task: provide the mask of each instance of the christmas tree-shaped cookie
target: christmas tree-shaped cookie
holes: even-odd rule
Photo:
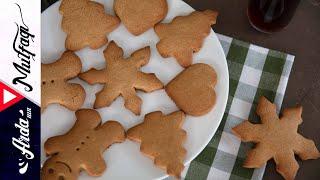
[[[159,36],[160,40],[157,44],[157,48],[159,53],[164,57],[175,57],[179,64],[184,67],[187,67],[192,64],[193,53],[199,51],[202,46],[205,37],[209,35],[211,29],[211,25],[215,24],[218,13],[214,11],[210,10],[206,10],[201,12],[197,11],[192,12],[189,16],[179,16],[174,18],[170,23],[166,24],[160,23],[155,26],[155,33]]]
[[[164,115],[159,111],[158,111],[147,114],[145,117],[144,122],[128,130],[127,137],[131,140],[136,141],[141,143],[140,148],[141,152],[153,158],[155,165],[162,169],[166,170],[168,174],[179,178],[181,173],[184,168],[183,161],[186,155],[186,151],[183,146],[183,144],[186,138],[186,132],[181,128],[183,124],[185,117],[184,113],[181,111],[174,112],[168,115]]]
[[[246,160],[243,166],[249,168],[258,168],[263,166],[269,159],[273,158],[277,166],[277,170],[286,180],[293,180],[299,167],[294,155],[296,154],[303,160],[320,158],[320,154],[313,141],[305,138],[297,133],[298,125],[302,123],[301,113],[302,115],[302,107],[288,108],[283,111],[283,115],[280,119],[276,112],[276,106],[270,102],[265,97],[261,97],[257,109],[257,113],[261,118],[262,124],[253,124],[248,121],[245,121],[239,125],[233,128],[233,132],[240,137],[242,141],[249,142],[253,142],[257,143],[256,147],[248,152]]]
[[[99,48],[107,43],[107,35],[115,29],[119,25],[120,21],[117,17],[112,16],[105,13],[104,5],[93,1],[87,0],[62,0],[60,8],[60,12],[63,17],[62,22],[62,28],[65,33],[66,31],[67,37],[65,44],[66,48],[70,50],[76,51],[88,46],[93,49]]]

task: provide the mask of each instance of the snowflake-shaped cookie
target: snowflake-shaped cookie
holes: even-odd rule
[[[102,90],[96,94],[96,99],[94,104],[94,108],[99,108],[109,106],[117,97],[121,95],[124,99],[125,103],[124,106],[138,116],[140,114],[142,101],[136,94],[136,89],[141,90],[148,92],[163,88],[162,82],[152,73],[144,73],[139,71],[140,67],[145,65],[148,63],[150,56],[150,47],[146,47],[136,51],[127,59],[123,59],[123,51],[116,43],[112,41],[104,51],[104,55],[106,60],[107,67],[101,70],[91,69],[84,73],[80,74],[80,78],[84,80],[90,84],[101,83],[105,85]]]
[[[299,166],[295,159],[294,154],[296,154],[303,160],[320,158],[320,154],[313,141],[305,138],[297,133],[298,125],[302,123],[301,113],[302,115],[302,107],[288,108],[283,111],[283,115],[280,120],[276,112],[276,106],[270,102],[265,97],[261,97],[257,109],[257,113],[261,118],[262,124],[251,124],[248,120],[233,128],[233,132],[245,142],[253,142],[257,143],[256,147],[248,152],[247,158],[244,164],[244,167],[249,168],[258,168],[265,164],[269,159],[273,158],[276,163],[278,172],[286,179],[294,179]]]

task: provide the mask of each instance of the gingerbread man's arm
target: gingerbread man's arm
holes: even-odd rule
[[[92,85],[96,83],[106,83],[106,79],[104,70],[97,70],[93,68],[88,71],[80,74],[79,77],[81,79],[87,82]]]
[[[82,64],[80,59],[76,54],[71,51],[65,51],[57,61],[51,64],[47,64],[42,66],[44,68],[48,68],[48,71],[51,72],[46,74],[50,77],[45,77],[45,79],[50,79],[53,77],[61,77],[66,80],[76,77],[81,71],[82,67]]]
[[[49,138],[45,143],[44,145],[44,149],[47,156],[54,155],[52,154],[59,153],[64,147],[64,135],[60,135],[62,136],[57,136]]]
[[[150,51],[150,47],[148,46],[149,47],[145,47],[134,52],[129,59],[136,67],[136,68],[140,68],[142,66],[146,65],[149,61],[151,52]]]
[[[98,139],[101,143],[101,149],[103,149],[103,150],[107,148],[112,144],[115,143],[119,143],[124,141],[125,139],[125,130],[121,124],[119,122],[115,121],[107,121],[99,127],[98,127],[96,131],[96,135]]]

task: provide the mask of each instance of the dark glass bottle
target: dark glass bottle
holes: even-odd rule
[[[294,14],[300,2],[300,0],[249,0],[249,3],[247,12],[249,20],[252,26],[258,30],[266,33],[270,33],[278,31],[282,29],[288,25]]]

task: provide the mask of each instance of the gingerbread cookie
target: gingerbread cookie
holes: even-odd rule
[[[217,81],[217,77],[216,73],[212,67],[206,64],[198,63],[199,64],[194,64],[189,67],[183,71],[179,74],[172,80],[166,85],[165,89],[170,98],[176,103],[176,105],[186,113],[195,116],[199,116],[203,115],[207,113],[214,107],[216,100],[216,95],[214,89]]]
[[[63,17],[62,22],[62,27],[63,31],[67,33],[67,38],[65,44],[66,48],[70,50],[76,51],[88,46],[93,49],[99,48],[107,43],[107,35],[111,32],[120,24],[120,20],[116,17],[106,14],[103,4],[88,0],[63,0],[60,6],[60,12]]]
[[[140,114],[142,101],[136,94],[136,89],[141,90],[148,92],[163,88],[163,85],[159,79],[153,74],[149,73],[149,74],[139,71],[140,67],[145,65],[148,63],[150,56],[150,47],[146,47],[136,51],[127,59],[123,59],[123,51],[116,43],[112,41],[104,51],[104,55],[106,60],[107,67],[101,70],[91,69],[88,71],[79,75],[79,77],[89,83],[89,84],[100,83],[104,84],[104,88],[96,94],[96,99],[94,104],[94,108],[99,108],[109,106],[117,97],[121,95],[124,99],[125,103],[124,106],[138,116]]]
[[[41,180],[75,180],[79,175],[80,171],[84,170],[91,176],[100,176],[106,170],[106,164],[103,158],[103,153],[108,147],[114,143],[119,143],[125,141],[125,130],[117,121],[108,121],[101,125],[101,117],[97,111],[88,109],[83,109],[76,111],[77,121],[70,131],[63,135],[50,138],[45,142],[44,146],[46,154],[51,157],[45,162],[41,171]]]
[[[41,76],[42,80],[41,91],[41,110],[43,111],[48,105],[53,103],[57,103],[73,111],[79,109],[82,105],[85,99],[85,92],[81,85],[78,84],[68,83],[67,80],[74,78],[81,72],[82,66],[80,59],[77,55],[70,51],[65,51],[62,55],[56,62],[49,64],[42,64],[41,69]]]
[[[187,67],[192,64],[193,53],[199,51],[202,46],[205,37],[209,35],[211,29],[211,25],[215,24],[218,12],[207,10],[202,12],[196,11],[187,16],[181,16],[175,17],[171,23],[166,24],[160,23],[155,26],[155,33],[159,36],[160,40],[157,44],[157,49],[161,56],[165,58],[170,57],[175,57],[179,64],[184,67]]]
[[[151,28],[163,19],[164,19],[167,13],[168,9],[167,0],[114,0],[114,9],[117,15],[121,20],[124,24],[128,31],[135,35],[139,35]]]
[[[183,148],[183,144],[186,139],[186,132],[182,128],[185,118],[184,112],[178,111],[174,112],[168,115],[164,115],[159,111],[158,111],[147,114],[145,117],[144,122],[133,127],[127,131],[127,137],[131,140],[141,143],[140,148],[141,152],[154,159],[155,165],[162,169],[166,170],[168,174],[179,178],[181,173],[184,168],[183,161],[186,155],[186,149]]]
[[[247,120],[233,128],[233,132],[245,142],[253,142],[257,143],[256,147],[248,152],[246,161],[243,166],[247,168],[258,168],[263,166],[269,159],[273,158],[277,166],[276,170],[286,179],[293,180],[299,167],[299,166],[295,159],[294,155],[296,154],[303,160],[320,158],[320,153],[317,149],[313,141],[305,138],[297,133],[298,125],[302,123],[301,113],[302,115],[302,107],[300,106],[292,108],[288,108],[283,111],[283,115],[280,119],[276,112],[276,106],[270,102],[265,97],[261,97],[256,112],[260,116],[262,124],[252,124]]]

